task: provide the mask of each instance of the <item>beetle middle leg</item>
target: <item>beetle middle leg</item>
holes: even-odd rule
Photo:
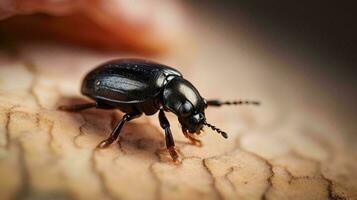
[[[86,103],[70,105],[63,105],[58,107],[59,111],[60,110],[71,112],[77,112],[88,109],[92,108],[107,109],[113,109],[113,107],[103,103],[99,102],[95,102],[91,103]]]
[[[166,117],[163,109],[160,109],[159,114],[159,119],[161,127],[164,129],[165,133],[165,138],[166,146],[174,162],[178,162],[178,154],[175,148],[175,144],[174,141],[170,127],[170,124]]]
[[[111,145],[119,136],[121,130],[125,123],[131,120],[140,116],[141,114],[140,112],[136,111],[134,112],[125,114],[120,121],[118,121],[109,137],[98,144],[97,148],[105,148]]]

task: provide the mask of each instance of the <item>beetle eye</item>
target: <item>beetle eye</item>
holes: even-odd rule
[[[186,102],[182,104],[180,108],[180,114],[183,116],[187,116],[191,113],[192,107],[191,103],[187,102]]]
[[[190,117],[189,121],[191,124],[195,124],[199,122],[199,119],[195,116],[191,116],[193,117]]]
[[[204,118],[203,114],[196,114],[192,116],[191,116],[189,120],[191,124],[197,124],[201,122],[201,121],[205,119]]]

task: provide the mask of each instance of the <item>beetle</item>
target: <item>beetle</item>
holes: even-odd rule
[[[178,159],[178,155],[170,127],[170,124],[164,112],[172,112],[177,116],[185,137],[190,140],[192,144],[201,145],[201,141],[195,138],[193,134],[198,134],[202,131],[204,126],[206,126],[219,133],[225,138],[228,138],[227,133],[206,122],[205,109],[209,106],[235,105],[244,104],[259,105],[258,101],[233,101],[205,100],[194,86],[177,70],[168,66],[151,61],[142,59],[132,59],[118,59],[110,61],[100,65],[86,75],[82,83],[81,93],[95,101],[92,103],[87,103],[81,104],[60,106],[58,109],[68,111],[79,111],[90,108],[107,109],[118,109],[125,113],[121,119],[115,125],[109,137],[98,144],[97,148],[103,148],[107,147],[117,140],[124,124],[142,115],[153,115],[159,111],[158,115],[160,124],[165,133],[165,139],[166,147],[175,163]]]

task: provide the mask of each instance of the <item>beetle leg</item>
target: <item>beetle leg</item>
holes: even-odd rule
[[[236,101],[228,101],[212,100],[207,100],[206,103],[207,106],[212,106],[219,107],[223,105],[240,105],[244,104],[249,105],[260,105],[260,102],[256,101],[240,101],[242,100]]]
[[[159,114],[159,119],[161,127],[164,129],[165,133],[165,138],[166,146],[170,154],[170,155],[175,163],[178,163],[178,154],[175,148],[175,144],[174,141],[170,127],[170,124],[166,117],[163,109],[160,109]]]
[[[202,146],[202,142],[200,140],[193,137],[185,130],[183,128],[182,131],[185,137],[190,140],[193,145]]]
[[[90,103],[77,104],[71,105],[63,105],[58,107],[59,111],[60,110],[71,112],[76,112],[91,108],[95,108],[104,109],[113,109],[113,107],[112,106],[96,101],[98,102]]]
[[[140,116],[141,113],[135,112],[131,113],[128,113],[124,115],[120,121],[118,121],[109,137],[101,142],[96,146],[99,148],[105,148],[111,145],[119,136],[121,130],[124,124],[129,121],[139,116]]]
[[[59,110],[67,111],[71,112],[75,112],[87,109],[92,108],[97,106],[97,103],[83,103],[83,104],[67,105],[63,105],[58,107]]]

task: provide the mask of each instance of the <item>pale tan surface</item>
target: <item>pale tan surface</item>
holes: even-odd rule
[[[17,45],[18,53],[15,57],[2,52],[0,58],[0,199],[26,198],[35,199],[357,199],[357,161],[355,137],[348,135],[355,130],[348,129],[334,114],[334,108],[328,107],[330,100],[316,87],[299,73],[283,66],[292,65],[309,65],[303,62],[276,61],[265,54],[260,53],[246,42],[231,42],[241,36],[234,34],[227,34],[218,27],[214,31],[210,25],[197,25],[196,29],[205,33],[205,37],[198,37],[195,48],[189,47],[183,52],[175,52],[175,56],[167,56],[155,59],[176,67],[190,80],[194,83],[206,98],[234,99],[239,98],[258,99],[264,103],[259,107],[227,107],[220,109],[210,108],[206,114],[209,122],[228,132],[230,137],[226,140],[208,129],[200,138],[205,146],[201,148],[190,145],[180,132],[175,115],[168,115],[182,162],[181,166],[172,164],[168,153],[160,150],[164,145],[164,139],[156,116],[141,118],[127,124],[123,130],[120,142],[105,150],[95,150],[95,146],[110,133],[111,124],[123,114],[116,111],[90,110],[79,113],[68,113],[55,110],[59,104],[68,104],[73,97],[78,98],[80,82],[83,75],[95,65],[119,55],[108,55],[57,45]]]

